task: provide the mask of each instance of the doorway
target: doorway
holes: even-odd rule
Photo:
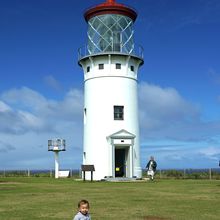
[[[117,149],[116,147],[115,152],[115,177],[126,177],[126,164],[127,150],[123,148],[121,149]]]

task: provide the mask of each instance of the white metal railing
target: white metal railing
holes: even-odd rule
[[[109,47],[108,50],[104,51],[98,50],[99,49],[92,51],[94,52],[90,52],[89,48],[88,50],[88,45],[84,45],[78,49],[78,60],[80,60],[84,58],[84,57],[96,55],[105,54],[123,54],[128,55],[135,56],[143,60],[144,58],[144,50],[142,46],[141,45],[135,46],[133,47],[132,51],[127,52],[124,48],[123,46],[119,45],[120,50],[116,50],[114,46],[113,47]]]

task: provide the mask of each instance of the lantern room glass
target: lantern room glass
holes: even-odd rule
[[[106,15],[101,15],[91,18],[88,22],[88,51],[90,55],[105,52],[118,52],[123,53],[130,54],[134,51],[134,46],[133,33],[134,35],[133,26],[133,20],[126,16],[114,14],[104,14]]]

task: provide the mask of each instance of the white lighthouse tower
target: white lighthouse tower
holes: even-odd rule
[[[135,10],[122,4],[117,3],[113,0],[107,0],[106,2],[88,9],[84,15],[85,19],[88,24],[88,44],[83,48],[79,48],[79,65],[83,68],[84,74],[84,132],[83,165],[94,165],[95,169],[92,177],[96,180],[100,180],[106,178],[142,178],[142,170],[140,164],[139,129],[138,112],[137,81],[138,69],[143,63],[143,55],[141,47],[136,47],[134,43],[134,34],[133,25],[137,16]],[[90,179],[90,173],[86,173],[86,179]]]

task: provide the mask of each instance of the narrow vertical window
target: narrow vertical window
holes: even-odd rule
[[[86,108],[84,108],[84,124],[86,124],[86,115],[87,111],[86,113]]]
[[[104,64],[99,64],[99,69],[104,69]]]
[[[124,106],[114,106],[114,120],[124,120]]]
[[[132,65],[131,64],[130,69],[133,73],[134,71],[134,66]]]
[[[116,63],[116,69],[121,69],[121,64],[120,63]]]
[[[87,72],[90,72],[90,66],[87,66]]]

